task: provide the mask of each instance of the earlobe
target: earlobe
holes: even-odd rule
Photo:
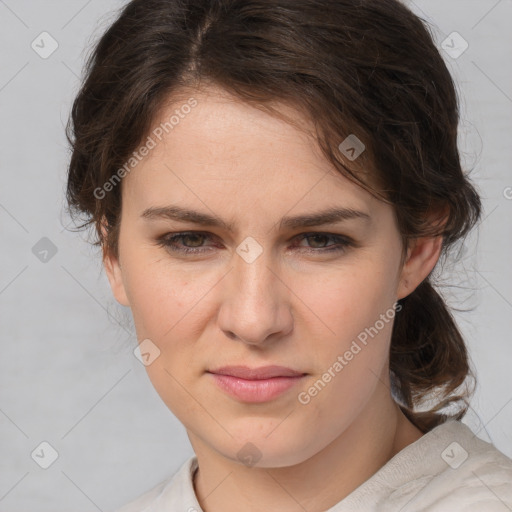
[[[430,273],[435,266],[441,253],[442,247],[442,236],[428,237],[418,238],[414,240],[408,250],[407,257],[401,272],[397,294],[397,300],[401,299],[412,293]]]
[[[130,306],[124,284],[122,270],[120,265],[118,259],[108,253],[103,259],[104,266],[107,277],[109,281],[112,292],[115,298],[121,305],[129,307]]]
[[[104,243],[102,250],[103,250],[103,263],[107,277],[109,281],[112,292],[117,302],[124,306],[130,306],[126,292],[123,277],[123,272],[118,258],[114,256]],[[105,235],[106,231],[102,224],[102,231],[105,241]]]

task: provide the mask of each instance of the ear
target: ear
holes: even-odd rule
[[[423,281],[430,273],[435,266],[440,256],[442,249],[443,239],[442,232],[448,221],[450,211],[448,205],[437,205],[437,207],[432,207],[427,214],[428,224],[435,230],[436,236],[426,236],[413,239],[407,251],[405,262],[401,270],[397,294],[397,300],[405,297],[413,292]]]
[[[129,307],[130,305],[126,292],[123,279],[123,272],[118,258],[114,256],[105,244],[102,246],[103,256],[103,263],[107,277],[109,281],[112,292],[115,298],[121,305]],[[101,230],[105,240],[107,230],[103,221],[101,224]]]
[[[413,292],[429,274],[436,264],[441,253],[442,245],[442,236],[426,237],[414,239],[411,245],[408,249],[406,259],[401,272],[397,293],[397,300],[405,297]]]

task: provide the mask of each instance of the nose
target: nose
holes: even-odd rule
[[[233,269],[226,275],[225,290],[218,317],[219,326],[228,337],[239,340],[249,345],[264,345],[290,333],[293,328],[293,318],[291,310],[290,297],[291,292],[279,275],[277,266],[272,264],[271,258],[264,251],[257,259],[249,263],[236,253],[233,258]]]

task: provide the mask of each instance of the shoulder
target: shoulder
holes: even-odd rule
[[[341,502],[336,512],[355,510],[366,510],[374,512],[457,512],[497,512],[512,511],[512,460],[491,444],[481,439],[464,423],[454,420],[449,420],[428,432],[396,455],[372,477]]]
[[[194,456],[186,460],[174,475],[161,481],[155,486],[133,500],[116,509],[111,512],[157,512],[171,510],[169,506],[181,505],[181,501],[191,500],[189,495],[192,488],[190,476],[197,464],[197,458]]]
[[[428,482],[419,494],[426,498],[430,495],[431,507],[426,510],[438,511],[449,510],[468,512],[485,510],[487,512],[512,509],[512,460],[500,451],[492,444],[481,439],[468,427],[459,421],[451,421],[438,431],[440,437],[432,436],[432,447],[444,463]]]
[[[155,502],[156,498],[160,495],[167,485],[171,482],[173,477],[170,477],[160,482],[155,486],[133,500],[116,509],[112,512],[145,512],[151,504]]]

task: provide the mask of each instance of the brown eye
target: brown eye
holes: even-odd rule
[[[329,237],[325,235],[318,234],[316,235],[311,235],[306,237],[310,245],[311,243],[313,247],[318,248],[322,248],[328,243]]]
[[[202,232],[182,232],[180,233],[169,233],[159,238],[156,244],[174,253],[195,254],[208,253],[216,247],[213,244],[205,245],[205,241],[212,240],[211,234]],[[301,250],[313,254],[321,254],[339,252],[345,251],[348,247],[356,245],[349,237],[328,233],[305,233],[299,236],[299,243],[306,240],[309,246],[295,245]]]
[[[173,252],[180,253],[185,253],[198,254],[208,252],[212,246],[207,246],[203,245],[204,241],[211,238],[208,233],[196,232],[184,232],[180,233],[166,234],[158,239],[157,245],[161,246]]]
[[[204,239],[204,235],[200,234],[194,234],[196,233],[192,234],[182,235],[182,241],[185,242],[186,247],[189,243],[192,247],[200,247],[201,243]]]
[[[347,247],[355,245],[352,240],[345,236],[327,233],[307,233],[300,235],[300,241],[306,240],[311,247],[303,247],[307,252],[314,253],[322,253],[342,251],[346,250]],[[329,244],[329,240],[334,241],[334,244]]]

